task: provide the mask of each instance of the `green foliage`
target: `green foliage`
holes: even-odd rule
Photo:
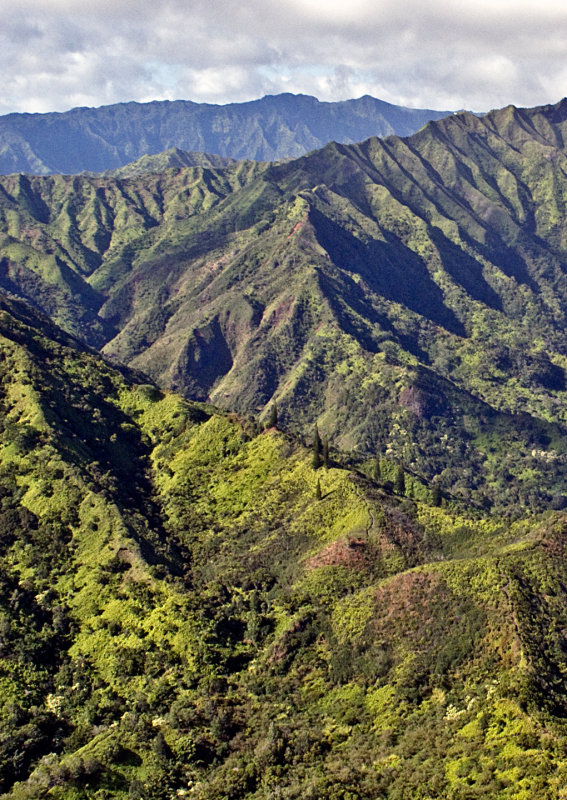
[[[322,448],[322,443],[317,425],[315,425],[313,437],[312,450],[313,454],[312,459],[312,465],[315,470],[319,469],[323,464],[323,460],[321,456]]]
[[[129,322],[117,338],[140,367],[166,323],[150,309],[167,304],[166,295],[129,297],[129,272],[169,276],[180,254],[199,267],[204,290],[229,299],[230,313],[211,313],[175,362],[179,382],[199,374],[214,393],[224,378],[208,370],[206,356],[224,343],[225,366],[231,361],[236,331],[269,331],[270,355],[251,360],[244,390],[231,367],[225,378],[244,408],[261,395],[264,407],[278,387],[283,422],[295,408],[298,427],[319,421],[343,446],[361,441],[381,459],[336,455],[324,470],[318,427],[312,449],[274,427],[259,433],[251,419],[188,400],[111,366],[16,300],[0,306],[0,788],[6,798],[195,797],[204,800],[290,798],[558,798],[565,784],[567,518],[559,509],[534,516],[547,497],[562,497],[565,465],[559,323],[550,324],[529,286],[540,260],[523,245],[525,273],[509,249],[479,274],[469,259],[486,234],[473,191],[460,207],[460,227],[450,221],[450,196],[431,188],[433,226],[415,215],[419,196],[393,198],[385,184],[353,180],[356,170],[395,170],[392,152],[404,169],[419,167],[406,143],[392,140],[389,150],[375,141],[347,151],[354,162],[343,175],[334,147],[302,161],[302,194],[275,213],[273,185],[297,186],[297,164],[281,164],[259,180],[260,167],[212,173],[205,193],[199,171],[177,175],[176,192],[194,191],[177,206],[176,239],[168,251],[158,229],[158,177],[144,204],[109,205],[131,220],[119,233],[108,221],[91,179],[73,207],[62,178],[48,182],[61,213],[41,222],[62,229],[78,214],[86,239],[72,251],[101,293],[121,284],[104,312],[126,323],[130,306],[149,314],[140,325],[149,341],[139,350]],[[494,205],[504,196],[508,215],[522,217],[525,199],[514,172],[541,197],[552,164],[537,159],[510,133],[523,164],[479,121],[458,117],[447,125],[472,142],[484,171],[474,171],[464,156],[445,162]],[[382,279],[368,271],[366,255],[388,272],[398,257],[410,279],[393,284],[400,295],[382,303],[375,285],[371,330],[358,287]],[[15,176],[8,184],[30,215],[42,216],[40,184]],[[309,195],[310,253],[332,252],[335,266],[302,262],[292,242],[306,225]],[[281,293],[273,298],[239,290],[268,264]],[[87,249],[103,246],[103,225],[118,239],[100,273]],[[434,126],[418,137],[421,155],[441,170]],[[207,230],[236,219],[211,263]],[[410,297],[410,289],[434,274],[446,296]],[[324,187],[325,204],[312,191],[323,180],[359,193],[360,205]],[[486,132],[506,170],[498,172],[471,132]],[[552,200],[545,200],[546,214],[534,217],[540,235],[560,224]],[[503,268],[520,270],[525,283],[519,300]],[[289,265],[296,256],[303,283],[290,294]],[[519,232],[493,212],[510,248]],[[467,229],[470,241],[460,254],[449,245]],[[61,274],[42,261],[34,266],[57,283]],[[331,225],[348,212],[351,222],[346,234]],[[458,285],[485,294],[470,305]],[[241,229],[240,224],[254,227],[253,245]],[[468,282],[467,269],[491,284]],[[514,120],[495,116],[501,131]]]
[[[269,428],[276,428],[278,424],[278,414],[277,403],[274,401],[271,407],[270,412],[268,419],[267,426]]]
[[[358,474],[336,467],[313,473],[312,453],[273,428],[257,435],[249,423],[144,384],[133,384],[92,354],[74,351],[6,312],[1,342],[0,555],[0,762],[5,798],[164,797],[186,792],[205,798],[270,797],[277,788],[288,796],[367,797],[402,795],[456,797],[461,790],[521,799],[522,792],[550,798],[563,778],[563,662],[565,521],[560,513],[535,523],[506,523],[388,494],[398,469],[393,462],[379,461],[385,490]]]

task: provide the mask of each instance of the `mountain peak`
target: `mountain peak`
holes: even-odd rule
[[[0,118],[0,172],[62,173],[101,172],[121,167],[145,155],[154,155],[174,146],[189,152],[205,152],[229,158],[243,158],[265,161],[296,157],[325,145],[329,141],[356,142],[374,135],[409,134],[417,130],[429,119],[441,117],[443,113],[392,106],[368,97],[336,103],[322,102],[310,95],[285,93],[243,103],[217,105],[178,100],[143,103],[129,102],[92,109],[78,108],[58,114],[10,115]]]

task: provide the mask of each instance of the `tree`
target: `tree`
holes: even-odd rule
[[[329,467],[329,440],[327,436],[323,440],[322,450],[324,467],[327,468]]]
[[[278,412],[277,403],[274,401],[271,407],[270,414],[268,419],[267,428],[277,428],[278,422]]]
[[[318,501],[322,499],[322,493],[321,488],[320,481],[318,478],[316,488],[316,500]]]
[[[394,484],[394,489],[397,494],[404,495],[406,487],[405,484],[405,475],[403,465],[400,464],[397,469]]]
[[[381,470],[380,459],[378,455],[375,457],[374,468],[374,477],[375,481],[379,483],[381,481],[382,475]]]
[[[171,756],[171,752],[169,747],[161,731],[158,732],[152,744],[152,749],[154,753],[160,761],[168,760]]]
[[[435,483],[432,490],[432,504],[435,508],[441,506],[442,502],[442,497],[440,487]]]
[[[317,424],[315,424],[313,443],[313,469],[319,469],[322,464],[321,454],[322,448],[322,444]]]

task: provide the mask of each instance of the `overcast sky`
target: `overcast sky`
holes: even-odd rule
[[[65,110],[77,106],[98,106],[127,100],[182,99],[216,103],[238,102],[284,91],[311,94],[322,100],[339,100],[368,94],[397,104],[446,110],[467,109],[481,111],[510,104],[529,106],[555,102],[567,94],[567,2],[557,0],[166,0],[2,0],[0,11],[0,112]]]

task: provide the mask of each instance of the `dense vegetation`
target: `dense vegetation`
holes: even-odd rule
[[[566,318],[567,299],[565,234],[566,158],[564,146],[566,103],[529,110],[503,109],[480,118],[463,113],[430,124],[410,139],[374,139],[352,146],[332,144],[298,160],[276,165],[242,162],[218,166],[209,160],[188,168],[177,151],[139,162],[120,176],[7,176],[0,183],[0,285],[46,311],[57,323],[121,363],[143,370],[162,387],[248,415],[260,408],[264,419],[276,399],[283,425],[304,435],[316,423],[337,449],[404,461],[408,470],[466,502],[516,515],[533,508],[560,508],[567,503]]]
[[[346,469],[322,438],[316,452],[273,427],[260,432],[257,422],[183,399],[115,369],[18,302],[2,301],[0,309],[0,773],[4,798],[199,798],[206,800],[249,798],[495,798],[556,800],[566,783],[567,561],[567,518],[558,511],[525,521],[505,522],[467,511],[385,458]]]
[[[333,145],[288,164],[232,163],[170,151],[110,176],[5,177],[0,185],[0,387],[0,795],[7,800],[195,799],[200,800],[474,800],[561,800],[567,784],[567,499],[565,160],[566,103],[529,111],[508,108],[480,119],[464,114],[432,124],[411,139],[371,140],[352,147]]]
[[[330,103],[305,95],[282,94],[244,103],[234,103],[222,106],[188,101],[157,101],[143,104],[132,102],[96,108],[76,108],[63,113],[25,114],[15,113],[0,117],[0,174],[19,172],[38,174],[57,173],[67,174],[116,169],[142,156],[156,154],[172,147],[230,157],[269,160],[296,157],[333,141],[356,142],[373,135],[384,136],[389,134],[408,135],[416,131],[429,120],[442,118],[445,112],[400,107],[367,96],[354,100]]]

